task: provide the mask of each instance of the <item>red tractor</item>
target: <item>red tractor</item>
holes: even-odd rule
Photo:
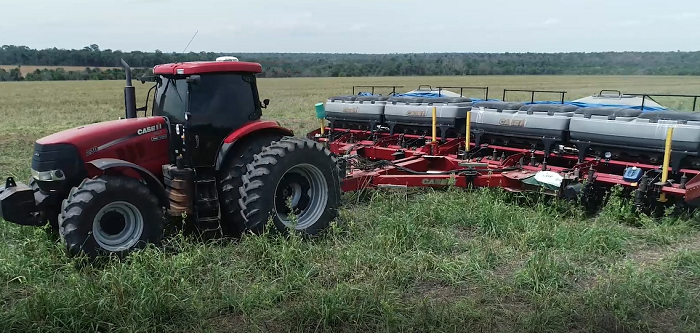
[[[20,225],[43,226],[48,223],[61,237],[70,256],[86,255],[90,257],[113,254],[122,257],[150,243],[160,245],[167,224],[183,216],[186,224],[206,238],[239,235],[243,232],[261,233],[271,218],[274,228],[284,232],[291,229],[312,235],[324,230],[336,216],[341,197],[340,172],[336,159],[321,143],[292,136],[293,132],[274,121],[261,120],[262,109],[268,107],[269,99],[260,102],[256,77],[263,70],[260,64],[240,61],[233,57],[222,57],[214,61],[165,64],[154,67],[153,77],[141,80],[155,82],[151,116],[137,117],[137,111],[147,112],[147,106],[137,109],[129,66],[122,60],[126,73],[125,102],[126,118],[77,127],[36,140],[31,166],[32,178],[26,185],[9,178],[0,190],[0,218]]]

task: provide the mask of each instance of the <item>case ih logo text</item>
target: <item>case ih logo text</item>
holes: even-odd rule
[[[149,133],[162,129],[162,124],[157,124],[157,125],[146,127],[138,130],[136,134],[141,135]]]
[[[409,116],[417,116],[422,117],[426,116],[426,111],[408,110],[407,112],[406,110],[406,115]]]
[[[422,184],[425,185],[440,185],[445,186],[449,185],[449,179],[443,179],[427,178],[423,178],[422,180]]]
[[[508,126],[523,127],[526,125],[526,121],[525,120],[513,119],[504,118],[499,120],[499,125],[504,126]]]

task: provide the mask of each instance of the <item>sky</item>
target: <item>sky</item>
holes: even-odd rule
[[[609,51],[700,51],[700,0],[478,0],[402,0],[317,0],[61,0],[0,0],[0,45],[24,45],[35,49],[51,48],[78,49],[96,43],[101,49],[182,52],[194,34],[198,33],[186,51],[241,52],[385,53],[434,52],[586,52]]]

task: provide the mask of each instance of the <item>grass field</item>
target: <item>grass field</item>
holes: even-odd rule
[[[374,192],[348,196],[336,227],[325,237],[311,241],[270,235],[246,236],[233,244],[203,245],[180,239],[171,240],[178,252],[146,250],[121,263],[110,263],[107,267],[77,270],[43,231],[0,223],[0,332],[13,332],[399,332],[700,332],[700,225],[696,220],[627,221],[623,205],[614,199],[596,218],[586,218],[574,207],[550,204],[491,191],[449,191]],[[123,117],[122,82],[86,81],[0,83],[0,175],[28,179],[33,140],[45,135],[83,124]],[[315,127],[313,105],[332,95],[347,94],[355,84],[401,84],[412,90],[420,84],[474,86],[488,86],[497,94],[503,88],[568,90],[567,98],[583,97],[604,89],[660,93],[699,93],[700,77],[525,77],[289,79],[260,79],[261,98],[272,99],[264,118],[277,119],[301,135]],[[148,85],[138,85],[138,106],[143,104]],[[668,101],[689,108],[686,101]]]

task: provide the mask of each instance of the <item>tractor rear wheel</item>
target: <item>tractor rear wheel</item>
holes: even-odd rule
[[[76,257],[84,254],[92,259],[102,255],[115,255],[122,259],[133,251],[144,248],[148,242],[160,246],[165,220],[165,214],[156,197],[145,184],[131,177],[113,176],[106,175],[90,179],[85,179],[79,186],[72,189],[62,205],[62,211],[59,217],[59,231],[70,257]]]
[[[250,140],[238,142],[234,150],[230,152],[225,163],[221,166],[219,179],[219,184],[222,218],[222,229],[225,236],[236,236],[245,230],[245,225],[241,219],[239,202],[240,196],[239,188],[243,185],[242,177],[246,172],[246,166],[253,161],[254,155],[260,152],[263,148],[272,142],[280,139],[283,135],[273,134],[270,135],[255,137]]]
[[[277,230],[283,232],[292,229],[313,236],[326,229],[337,216],[341,200],[340,172],[335,159],[323,145],[314,141],[292,137],[285,137],[264,148],[247,167],[247,173],[242,177],[243,185],[240,189],[240,211],[248,230],[260,235],[264,230],[270,217]]]

